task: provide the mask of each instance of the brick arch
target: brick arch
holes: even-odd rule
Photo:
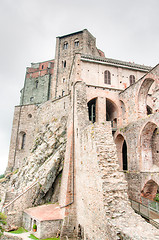
[[[89,103],[95,99],[96,99],[96,105],[95,110],[96,118],[97,122],[101,122],[98,120],[100,119],[100,115],[102,115],[102,122],[109,121],[111,121],[113,126],[117,124],[117,120],[119,116],[119,104],[110,98],[105,97],[107,96],[102,96],[102,97],[95,94],[94,93],[91,97],[87,98],[87,105],[88,107]],[[102,102],[101,100],[102,98]],[[107,111],[106,109],[107,107]],[[108,116],[109,114],[109,118]]]
[[[151,122],[149,121],[143,126],[140,132],[139,141],[139,145],[140,161],[140,170],[145,171],[145,170],[148,171],[149,169],[149,172],[155,163],[154,156],[153,158],[152,144],[154,140],[153,139],[154,134],[156,130],[156,128],[158,128],[157,124],[155,122]]]
[[[88,112],[89,120],[93,122],[93,123],[96,122],[97,118],[97,98],[95,98],[91,99],[88,103],[87,101]]]
[[[140,117],[144,115],[147,115],[147,98],[149,90],[154,81],[155,80],[151,78],[148,78],[144,79],[140,87],[137,95],[138,111],[138,116]]]
[[[141,191],[141,197],[149,198],[149,199],[153,200],[155,198],[156,194],[158,191],[159,186],[158,185],[154,180],[151,179],[147,181]]]
[[[107,120],[110,121],[114,121],[112,120],[116,118],[117,119],[119,114],[119,110],[118,107],[114,101],[109,98],[106,98],[106,104],[107,114],[109,114],[109,116]]]
[[[128,115],[128,107],[127,103],[124,99],[120,98],[119,100],[120,104],[120,109],[119,107],[120,111],[120,122],[121,120],[120,124],[126,124],[127,123]]]
[[[127,142],[123,135],[119,133],[117,136],[116,134],[115,141],[117,152],[118,160],[120,168],[120,170],[128,170],[128,165],[127,156],[127,152],[123,152],[123,147],[126,145],[127,148]],[[125,159],[127,162],[127,169],[125,169],[124,163]],[[126,159],[124,158],[126,157]],[[125,155],[126,153],[126,156]]]

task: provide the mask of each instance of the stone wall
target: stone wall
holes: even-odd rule
[[[54,67],[53,59],[52,61],[48,61],[40,63],[33,63],[30,65],[32,66],[27,68],[26,75],[25,79],[24,86],[21,92],[21,99],[20,104],[22,105],[35,104],[39,104],[45,102],[50,99],[50,90],[51,80],[53,73],[53,65]]]
[[[48,220],[42,221],[32,218],[26,213],[24,211],[23,216],[23,226],[26,230],[31,231],[32,231],[33,225],[36,220],[37,230],[34,234],[37,238],[42,239],[52,237],[56,237],[57,233],[61,228],[62,220]]]
[[[10,145],[8,163],[7,170],[5,171],[9,172],[18,168],[25,164],[25,158],[29,155],[32,145],[34,137],[36,120],[37,116],[36,117],[37,110],[37,106],[35,105],[27,105],[25,106],[19,106],[15,107],[14,117],[13,121],[11,138]],[[22,134],[26,133],[25,142],[22,148]]]
[[[34,197],[32,196],[35,196],[39,190],[39,184],[37,184],[34,186],[29,190],[25,193],[23,194],[16,200],[10,205],[7,207],[3,208],[4,213],[7,215],[7,225],[10,226],[18,226],[18,227],[22,226],[22,218],[23,212],[26,208],[33,207],[34,205]]]
[[[122,152],[123,140],[127,141],[126,142],[127,148],[127,161],[128,167],[126,173],[126,178],[128,182],[128,192],[129,196],[133,199],[140,200],[141,191],[146,182],[151,179],[155,181],[159,185],[158,176],[159,171],[158,164],[159,158],[157,150],[158,128],[159,124],[158,119],[158,113],[147,115],[144,118],[137,121],[129,124],[125,127],[121,128],[116,132],[114,137],[118,151],[118,159],[120,166],[120,170],[123,170],[123,162],[122,158],[123,154]]]
[[[76,174],[75,187],[76,191],[75,200],[77,211],[77,224],[80,224],[81,232],[83,231],[84,239],[94,239],[98,240],[105,239],[111,240],[120,239],[125,239],[123,240],[131,239],[135,240],[140,239],[159,239],[159,232],[133,211],[128,200],[127,191],[127,185],[123,173],[119,172],[119,168],[115,144],[113,140],[110,123],[101,124],[87,125],[86,118],[88,119],[87,112],[85,91],[85,87],[78,83],[76,86],[76,105],[75,110],[76,114],[75,131],[75,146],[76,144],[75,153],[75,170]]]
[[[106,63],[101,62],[93,60],[86,59],[82,59],[82,65],[81,63],[82,68],[81,77],[84,81],[86,84],[91,85],[103,87],[114,88],[122,90],[130,86],[130,81],[129,79],[130,75],[134,75],[135,79],[135,81],[138,81],[145,73],[145,71],[144,70],[138,71],[131,69],[126,68],[118,67],[111,66]],[[106,84],[104,81],[104,71],[106,71],[106,70],[110,71],[111,75],[111,84]]]
[[[38,183],[35,188],[34,188],[23,195],[7,208],[8,210],[9,222],[11,225],[14,221],[18,226],[21,225],[22,215],[22,211],[27,208],[33,206],[46,203],[52,200],[60,201],[59,196],[57,198],[57,192],[54,196],[55,186],[57,183],[57,178],[59,182],[62,179],[59,176],[63,169],[63,164],[66,146],[67,123],[68,111],[70,104],[70,96],[66,96],[56,101],[50,101],[45,103],[41,105],[37,108],[34,120],[34,130],[32,130],[32,135],[30,138],[31,149],[26,149],[29,151],[24,163],[22,158],[19,167],[19,171],[15,172],[15,174],[10,176],[9,180],[6,179],[5,187],[6,191],[12,191],[18,195],[25,191],[29,187],[35,182],[37,181]],[[23,108],[27,109],[27,105]],[[21,113],[25,116],[25,112]]]
[[[74,63],[74,57],[75,53],[84,53],[86,54],[100,56],[100,55],[96,47],[96,39],[87,31],[89,30],[83,29],[85,30],[79,32],[66,35],[61,37],[57,37],[56,42],[55,64],[54,71],[54,75],[52,81],[51,94],[52,92],[52,98],[58,98],[58,97],[69,93],[69,84],[71,70]],[[74,43],[78,42],[78,44]],[[65,44],[67,44],[67,48],[66,46]]]

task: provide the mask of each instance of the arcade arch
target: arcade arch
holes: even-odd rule
[[[140,157],[141,161],[140,166],[141,164],[141,170],[145,171],[150,170],[152,169],[153,165],[155,165],[159,166],[159,159],[158,161],[159,155],[158,142],[159,138],[157,132],[158,134],[158,129],[156,124],[152,122],[148,122],[143,128],[140,135],[140,145],[139,143],[140,149]]]
[[[117,150],[117,154],[120,167],[120,170],[128,170],[128,166],[127,151],[127,146],[126,142],[124,138],[121,134],[118,134],[115,140],[115,142]]]
[[[111,121],[111,124],[113,128],[115,128],[117,127],[118,109],[116,104],[111,100],[107,98],[103,98],[102,102],[101,102],[99,97],[97,97],[92,99],[87,103],[88,110],[89,120],[93,122],[93,123],[100,120],[97,119],[103,119],[103,121]],[[102,118],[99,117],[102,116]]]
[[[96,122],[96,114],[97,110],[96,112],[96,106],[97,98],[95,98],[91,100],[87,103],[88,108],[89,120],[93,122],[93,123]]]
[[[148,79],[145,79],[141,85],[138,93],[138,97],[137,101],[138,105],[138,112],[140,118],[140,115],[147,115],[147,98],[149,90],[154,81],[154,80],[150,78],[146,78]]]
[[[141,197],[149,198],[149,199],[153,200],[155,198],[156,194],[159,190],[159,186],[158,185],[154,180],[150,179],[150,180],[146,182],[146,183],[141,191]]]

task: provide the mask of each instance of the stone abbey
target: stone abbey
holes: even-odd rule
[[[1,180],[0,187],[1,208],[7,215],[8,225],[24,226],[28,231],[32,230],[33,223],[37,225],[37,230],[35,234],[40,239],[53,236],[60,232],[61,239],[108,240],[129,239],[135,240],[144,239],[150,240],[159,239],[159,230],[144,219],[132,209],[130,201],[133,201],[134,207],[143,200],[153,201],[158,192],[159,176],[159,64],[155,68],[128,62],[107,58],[103,52],[96,47],[96,40],[87,29],[63,36],[57,37],[55,59],[37,63],[33,63],[27,69],[23,88],[21,92],[20,105],[15,107],[8,163],[5,178]],[[150,220],[155,220],[157,214],[152,214]]]

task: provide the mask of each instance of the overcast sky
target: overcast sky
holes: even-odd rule
[[[0,82],[1,86],[0,103],[1,112],[0,123],[0,174],[4,172],[7,164],[14,108],[14,106],[19,104],[20,92],[23,86],[26,68],[32,62],[38,62],[48,60],[54,58],[56,36],[60,36],[87,28],[96,38],[97,42],[97,47],[105,52],[106,57],[133,62],[150,66],[155,66],[159,61],[159,0],[77,0],[0,0]]]

